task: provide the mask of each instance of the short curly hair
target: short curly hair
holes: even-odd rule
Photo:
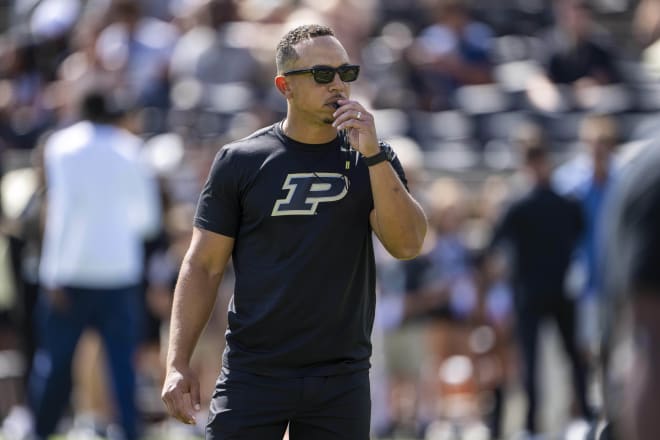
[[[299,42],[317,37],[326,36],[335,36],[334,32],[330,27],[317,24],[309,24],[296,27],[285,34],[277,45],[276,56],[276,64],[278,73],[284,72],[286,65],[298,59],[298,54],[294,47]]]

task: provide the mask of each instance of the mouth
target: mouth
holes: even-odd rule
[[[338,103],[339,100],[347,99],[345,97],[341,96],[335,96],[332,101],[328,102],[329,103],[325,104],[331,107],[335,110],[341,106]]]

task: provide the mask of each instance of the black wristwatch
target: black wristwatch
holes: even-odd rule
[[[388,160],[388,156],[385,150],[381,149],[378,153],[372,156],[367,157],[363,157],[364,162],[367,166],[368,167],[378,164],[384,161]]]

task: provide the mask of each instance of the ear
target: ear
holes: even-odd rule
[[[289,98],[291,96],[292,92],[287,80],[283,75],[277,75],[274,80],[275,85],[278,90],[283,94],[285,98]]]

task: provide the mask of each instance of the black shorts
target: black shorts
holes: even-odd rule
[[[290,440],[369,440],[371,402],[370,397],[369,371],[365,370],[343,375],[322,377],[287,378],[263,376],[223,369],[219,378],[211,401],[206,436],[207,440],[281,440],[288,424]]]

